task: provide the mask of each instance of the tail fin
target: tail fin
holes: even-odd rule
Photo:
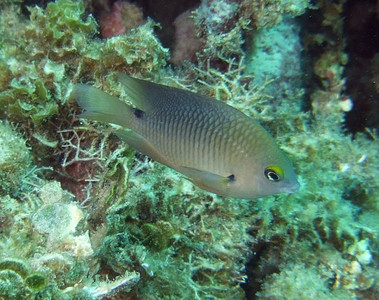
[[[97,89],[91,86],[83,84],[76,84],[71,95],[85,111],[78,117],[102,122],[115,124],[129,128],[132,120],[132,108],[125,103],[112,96]]]

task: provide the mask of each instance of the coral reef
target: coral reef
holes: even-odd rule
[[[185,13],[185,21],[176,23],[178,39],[172,57],[155,34],[156,20],[148,17],[145,23],[133,22],[133,29],[108,38],[100,38],[98,22],[90,13],[93,2],[57,0],[44,7],[29,6],[29,15],[22,14],[19,1],[9,1],[0,11],[0,186],[0,298],[13,299],[298,299],[371,299],[379,293],[378,251],[379,247],[378,139],[375,131],[369,129],[352,137],[343,131],[344,113],[352,109],[352,102],[345,91],[344,69],[349,58],[346,54],[342,14],[344,1],[315,1],[312,8],[309,1],[266,0],[258,1],[207,0]],[[80,82],[89,83],[128,102],[116,77],[120,72],[177,87],[189,89],[224,101],[258,120],[270,131],[294,162],[302,187],[297,194],[272,196],[254,200],[223,198],[199,189],[170,169],[152,161],[121,143],[113,133],[115,128],[78,119],[79,108],[69,98],[73,84]],[[308,26],[294,16],[304,15],[314,21]],[[195,46],[186,52],[188,41]],[[145,9],[142,0],[135,5]],[[194,40],[183,38],[189,33]]]

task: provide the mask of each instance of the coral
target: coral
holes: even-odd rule
[[[301,51],[302,49],[299,35],[300,27],[298,23],[292,19],[285,18],[278,24],[269,28],[263,28],[255,32],[250,48],[247,52],[246,71],[254,77],[254,83],[259,86],[263,86],[266,81],[272,81],[263,91],[275,99],[286,97],[294,98],[296,95],[301,94],[302,79],[301,66]]]
[[[98,282],[91,286],[86,286],[82,289],[88,294],[88,299],[102,299],[105,297],[111,297],[121,292],[130,292],[138,282],[140,279],[140,274],[136,272],[131,272],[129,273],[125,273],[124,275],[116,277],[114,280],[110,281]]]
[[[174,231],[171,224],[167,222],[161,221],[157,221],[157,224],[146,223],[142,225],[141,230],[143,234],[143,238],[144,242],[143,243],[149,248],[154,251],[161,251],[168,248],[171,244],[170,242],[174,237]]]
[[[109,138],[109,133],[103,134],[99,133],[98,131],[85,128],[73,128],[59,131],[61,148],[56,153],[56,155],[62,155],[59,168],[60,172],[69,180],[62,180],[63,188],[70,190],[83,205],[88,200],[87,189],[92,183],[98,181],[96,175],[109,165],[114,158],[111,154],[109,158],[109,152],[113,150],[115,154],[119,152],[114,149],[109,149],[106,142]]]
[[[269,298],[292,299],[296,300],[299,299],[331,299],[332,295],[328,289],[326,280],[324,279],[312,270],[302,265],[297,265],[293,266],[286,266],[281,273],[272,275],[264,284],[262,292],[257,295],[262,298]],[[347,296],[346,299],[350,299]]]
[[[84,76],[98,77],[100,72],[109,68],[120,71],[125,71],[129,67],[139,65],[141,72],[150,72],[165,64],[165,60],[168,56],[168,51],[161,46],[153,33],[154,22],[150,21],[138,28],[132,34],[103,41],[92,39],[97,32],[97,25],[94,19],[90,14],[83,22],[84,6],[83,1],[59,0],[48,4],[45,11],[37,6],[29,8],[30,12],[30,20],[24,21],[16,8],[11,6],[0,13],[0,23],[2,28],[8,28],[8,32],[17,32],[17,34],[5,34],[2,38],[2,45],[0,59],[1,70],[0,75],[1,90],[0,97],[0,105],[3,118],[6,111],[9,120],[14,120],[20,123],[32,122],[35,126],[39,126],[58,112],[59,106],[67,102],[69,91],[69,86],[73,80],[77,81]],[[16,49],[15,44],[20,44]]]
[[[202,48],[203,44],[201,39],[197,36],[197,32],[195,24],[192,18],[192,11],[185,11],[176,18],[174,22],[175,30],[175,41],[173,47],[172,53],[171,62],[176,65],[181,65],[185,59],[192,62],[196,62],[196,53]]]
[[[154,35],[154,29],[155,23],[150,20],[144,24],[135,29],[132,34],[119,36],[114,37],[106,40],[105,45],[101,45],[99,56],[104,69],[119,69],[120,71],[124,68],[132,69],[138,67],[140,72],[158,72],[159,69],[165,65],[168,58],[168,49],[163,48],[158,40]]]
[[[36,160],[42,165],[52,165],[57,172],[57,177],[64,182],[64,187],[69,188],[84,201],[87,196],[81,190],[90,184],[84,180],[92,180],[102,169],[97,159],[78,162],[69,166],[60,163],[61,158],[73,160],[69,156],[74,149],[69,144],[77,137],[61,132],[76,125],[77,118],[66,105],[73,83],[83,80],[93,80],[101,84],[104,70],[114,71],[105,85],[110,89],[116,89],[118,84],[115,79],[115,74],[136,68],[142,73],[156,72],[165,64],[168,57],[168,50],[162,47],[154,34],[154,22],[150,21],[137,28],[131,33],[105,40],[93,39],[97,32],[97,24],[91,15],[85,16],[83,1],[58,0],[47,5],[46,10],[36,6],[30,8],[30,19],[26,20],[16,6],[10,6],[0,12],[0,26],[4,32],[1,38],[3,46],[0,50],[0,116],[18,124],[27,139]],[[90,145],[82,144],[84,152],[91,154]],[[92,137],[97,134],[88,133]],[[79,185],[72,187],[79,181]]]
[[[246,228],[247,224],[235,227],[227,209],[231,209],[234,215],[242,214],[233,207],[231,200],[225,207],[218,197],[208,198],[202,193],[198,194],[190,183],[185,183],[169,170],[160,166],[154,167],[167,173],[164,185],[157,173],[146,176],[146,169],[150,164],[136,166],[132,181],[128,182],[132,152],[113,146],[108,134],[101,134],[96,130],[90,130],[88,124],[75,128],[75,116],[66,113],[67,101],[71,86],[71,81],[92,80],[98,85],[102,84],[104,89],[123,95],[116,83],[115,73],[122,71],[144,74],[160,73],[168,58],[168,51],[162,47],[153,33],[154,24],[151,20],[134,29],[132,33],[103,40],[91,40],[96,31],[91,25],[94,20],[89,16],[86,22],[82,21],[82,2],[58,1],[48,5],[46,9],[32,8],[31,21],[18,23],[20,36],[32,37],[35,42],[29,45],[29,55],[10,53],[7,58],[16,57],[15,66],[24,61],[27,68],[31,63],[27,58],[31,56],[35,65],[39,65],[34,76],[44,82],[41,95],[45,95],[53,103],[60,104],[63,115],[49,123],[56,122],[52,129],[59,132],[54,134],[44,127],[28,128],[35,139],[33,149],[42,145],[47,153],[54,153],[54,162],[59,158],[59,167],[55,168],[66,178],[89,180],[90,184],[85,200],[89,208],[88,213],[55,183],[38,183],[39,188],[23,196],[26,202],[35,203],[31,209],[18,204],[15,198],[5,197],[1,203],[10,210],[3,217],[6,227],[4,234],[11,246],[7,248],[32,269],[31,273],[41,273],[47,276],[49,284],[38,293],[77,295],[80,288],[88,297],[101,297],[130,290],[139,280],[143,280],[140,294],[148,296],[166,286],[162,293],[181,296],[184,292],[187,297],[213,295],[221,295],[226,291],[232,297],[240,297],[243,293],[237,284],[243,280],[241,253],[248,253]],[[115,279],[111,282],[91,282],[89,278],[97,272],[105,271],[90,266],[97,265],[98,259]],[[71,19],[55,18],[54,11],[62,9],[70,13]],[[29,244],[22,252],[17,245],[13,245],[12,236]],[[14,87],[6,86],[9,92],[8,104],[15,99]],[[21,75],[7,67],[3,74],[16,77]],[[204,227],[191,228],[191,223],[197,223],[204,218]],[[71,23],[82,23],[66,29],[62,27],[65,22]],[[213,207],[207,218],[201,217],[207,207]],[[21,220],[14,220],[15,213],[29,216]],[[25,115],[18,121],[27,123],[31,115]],[[218,214],[229,221],[221,226]],[[55,36],[49,28],[44,28],[45,23],[59,33]],[[214,227],[223,227],[218,234],[211,232]],[[11,11],[8,15],[20,19],[16,11]],[[108,69],[109,75],[105,79],[101,73]],[[10,118],[16,119],[20,115],[9,113]],[[139,277],[140,272],[150,274],[145,278]],[[32,232],[32,237],[25,238],[26,231]],[[11,257],[9,252],[3,251],[3,257]],[[185,195],[186,201],[180,200],[180,193]],[[217,241],[212,245],[207,245],[206,241]],[[38,153],[39,160],[48,161]],[[99,167],[93,174],[93,164]],[[185,290],[189,280],[191,289]],[[58,25],[51,24],[51,17]],[[220,241],[225,236],[225,245]],[[98,255],[92,257],[94,250]],[[25,228],[17,232],[16,228]],[[9,105],[3,108],[8,111]],[[2,82],[7,83],[6,77]]]
[[[200,46],[202,43],[202,51],[198,51],[197,56],[201,60],[219,61],[219,62],[213,66],[220,68],[219,64],[222,64],[219,60],[234,58],[239,58],[244,56],[243,48],[252,43],[250,47],[250,51],[259,51],[264,52],[264,45],[258,45],[264,41],[269,44],[270,38],[261,36],[265,34],[275,35],[274,31],[280,31],[273,40],[272,43],[278,42],[278,35],[283,34],[292,42],[288,44],[282,43],[284,55],[277,54],[274,59],[278,64],[278,60],[287,58],[295,60],[295,56],[292,52],[300,52],[301,48],[298,39],[298,29],[294,22],[289,22],[292,18],[303,14],[307,8],[311,6],[308,0],[300,1],[273,0],[263,1],[246,1],[210,0],[208,1],[202,1],[199,7],[193,11],[193,21],[197,29],[196,38],[195,43],[188,48],[190,48],[196,45]],[[183,38],[181,42],[177,37],[174,57],[183,51],[176,52],[176,49],[185,49],[185,45],[190,43]],[[181,30],[187,32],[186,28],[192,28],[188,21],[178,25],[178,36]],[[291,61],[281,64],[281,74],[285,73],[286,69],[290,69],[292,65]],[[253,69],[255,66],[255,62],[247,61],[248,68]],[[266,61],[254,53],[255,60],[261,62]],[[290,74],[297,74],[298,67]],[[271,53],[270,61],[274,58],[274,53]],[[188,57],[193,57],[193,54],[188,54]],[[270,31],[271,26],[276,28]],[[295,63],[300,66],[300,61]],[[248,56],[254,56],[250,52]],[[260,77],[264,76],[259,72]],[[262,47],[260,51],[258,47]]]
[[[28,274],[30,271],[30,267],[26,265],[23,261],[12,259],[5,259],[0,262],[0,270],[3,271],[7,270],[16,273],[23,278],[25,278]]]
[[[87,20],[83,21],[82,17],[84,13],[84,6],[83,2],[79,1],[75,3],[69,0],[58,0],[47,5],[46,9],[43,10],[37,6],[30,8],[30,19],[32,22],[26,29],[24,34],[35,39],[35,42],[42,43],[45,41],[50,41],[49,49],[53,51],[49,57],[53,58],[54,54],[62,56],[74,50],[86,50],[86,37],[92,37],[97,31],[97,24],[92,16],[88,16]],[[36,49],[34,42],[30,47],[32,57],[38,56],[42,54],[39,50],[45,48],[41,45]]]
[[[109,38],[114,36],[121,35],[127,32],[130,32],[130,30],[137,27],[143,23],[143,16],[142,12],[136,5],[126,2],[116,1],[113,5],[110,12],[105,12],[101,14],[100,21],[101,35],[105,38]]]
[[[25,295],[25,287],[21,276],[15,272],[14,272],[10,270],[3,270],[1,271],[0,272],[0,296],[3,297],[12,299],[14,299],[21,296],[19,295]]]

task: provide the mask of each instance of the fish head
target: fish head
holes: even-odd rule
[[[238,198],[245,198],[249,199],[262,197],[282,193],[295,193],[300,187],[293,165],[286,155],[280,151],[276,151],[276,153],[265,153],[258,159],[246,161],[245,163],[235,170],[235,183],[229,187],[229,192],[230,196]]]

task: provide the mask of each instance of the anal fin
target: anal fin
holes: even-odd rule
[[[190,181],[199,187],[217,194],[221,194],[225,195],[230,186],[231,181],[232,182],[236,180],[233,174],[229,176],[224,176],[220,175],[210,172],[194,168],[181,166],[177,170],[186,176],[187,176]]]
[[[151,143],[142,136],[132,130],[128,129],[123,129],[125,130],[118,130],[114,133],[130,146],[135,149],[149,156],[153,159],[157,161],[166,165],[170,166],[170,164],[168,160],[157,151]]]

